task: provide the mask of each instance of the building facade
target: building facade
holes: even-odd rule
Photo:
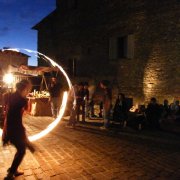
[[[3,79],[4,75],[10,73],[14,68],[15,66],[16,70],[20,65],[26,65],[28,64],[28,60],[29,56],[23,53],[14,51],[13,50],[1,49],[0,52],[0,107],[2,104],[2,94],[7,90],[6,88],[10,85],[5,84],[3,81]],[[27,78],[16,74],[15,76],[14,74],[14,83],[11,85],[9,86],[14,87],[16,82],[20,81],[22,79]]]
[[[29,56],[23,53],[10,50],[9,50],[4,49],[0,50],[0,68],[1,74],[8,73],[9,70],[10,72],[10,66],[20,67],[18,66],[23,65],[28,65],[28,58]]]
[[[180,17],[180,0],[160,0],[156,1],[142,0],[95,0],[91,1],[83,0],[57,0],[57,6],[54,11],[33,27],[38,33],[38,51],[43,53],[59,63],[64,67],[71,76],[82,77],[95,80],[106,79],[110,80],[114,88],[130,97],[133,97],[134,102],[141,103],[148,100],[152,97],[155,97],[162,102],[164,98],[172,101],[180,97]],[[45,62],[39,61],[38,65],[44,65]]]

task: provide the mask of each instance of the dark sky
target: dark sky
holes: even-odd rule
[[[0,0],[0,50],[4,47],[17,48],[23,48],[37,51],[37,31],[31,29],[32,27],[55,9],[56,0]],[[30,60],[29,63],[31,65],[35,65],[37,64],[36,60]]]

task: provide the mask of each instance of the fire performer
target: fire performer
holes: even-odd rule
[[[22,80],[16,84],[16,91],[12,93],[8,93],[4,95],[5,120],[4,123],[3,131],[2,140],[4,146],[10,143],[15,146],[16,150],[17,150],[10,168],[7,171],[8,173],[5,179],[13,179],[15,175],[16,176],[23,175],[23,172],[17,170],[22,161],[25,154],[27,147],[32,152],[36,151],[35,150],[31,143],[30,143],[26,134],[26,130],[23,124],[22,119],[23,112],[27,109],[28,105],[26,97],[31,90],[32,86],[30,82],[27,80]]]

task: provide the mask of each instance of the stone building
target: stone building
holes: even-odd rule
[[[29,56],[23,53],[11,50],[6,50],[9,48],[5,49],[7,48],[0,50],[0,106],[1,108],[2,100],[2,94],[5,92],[6,88],[10,85],[5,84],[3,81],[3,76],[8,73],[10,73],[16,66],[16,70],[20,65],[26,65],[28,64],[28,60]],[[14,87],[16,82],[20,81],[20,80],[25,78],[20,75],[16,74],[16,76],[14,73],[14,84],[11,86]]]
[[[0,49],[0,68],[1,74],[7,73],[9,70],[10,66],[20,67],[18,66],[22,65],[28,65],[28,60],[29,56],[23,53],[11,50],[2,49],[1,51]]]
[[[64,66],[69,74],[78,78],[83,77],[96,80],[103,79],[107,79],[111,80],[113,87],[124,93],[129,97],[133,97],[134,101],[141,103],[150,99],[150,97],[154,96],[161,101],[166,98],[171,101],[180,97],[180,17],[180,0],[158,0],[154,1],[146,0],[95,0],[91,1],[85,0],[56,0],[57,7],[53,12],[36,24],[33,28],[38,31],[38,51],[47,55]],[[44,65],[44,62],[38,61],[39,65]]]

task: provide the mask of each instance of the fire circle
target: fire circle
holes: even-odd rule
[[[43,137],[52,131],[59,123],[60,122],[65,111],[68,97],[68,93],[66,90],[63,95],[62,101],[59,112],[59,116],[43,130],[40,132],[31,136],[28,136],[29,140],[31,141],[35,141]],[[47,56],[39,52],[27,49],[5,49],[7,50],[19,52],[21,51],[19,50],[34,54],[38,57],[40,57],[51,64],[52,67],[57,67],[64,76],[68,84],[70,91],[73,88],[70,79],[64,69],[57,63],[53,60]],[[2,129],[0,129],[0,136],[2,136]]]

